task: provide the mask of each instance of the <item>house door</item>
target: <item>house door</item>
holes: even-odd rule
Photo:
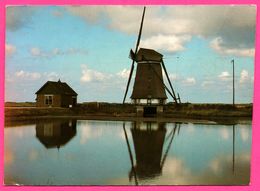
[[[72,104],[74,107],[77,103],[77,98],[76,97],[72,97]]]

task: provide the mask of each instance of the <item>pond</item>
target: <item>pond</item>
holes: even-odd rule
[[[32,124],[5,127],[4,132],[5,141],[4,152],[4,180],[6,185],[20,184],[25,185],[247,185],[250,181],[251,132],[251,122],[240,124],[230,125],[187,123],[177,123],[132,121],[103,121],[66,119],[62,120],[49,119]]]

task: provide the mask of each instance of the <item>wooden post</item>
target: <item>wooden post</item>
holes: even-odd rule
[[[179,103],[181,103],[181,99],[179,93],[177,93],[178,97],[177,99],[179,100]]]
[[[233,65],[233,107],[235,107],[235,75],[234,72],[235,74],[234,70],[235,72],[234,65],[234,59],[232,59],[231,62]]]
[[[176,104],[178,104],[178,103],[174,90],[169,77],[165,66],[163,60],[161,60],[164,72],[165,72],[168,82],[170,85],[172,91],[172,95],[174,96],[172,96]]]

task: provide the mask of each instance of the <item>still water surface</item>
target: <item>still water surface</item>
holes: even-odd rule
[[[47,120],[35,124],[4,128],[5,144],[5,154],[4,158],[5,172],[4,176],[5,184],[44,185],[167,185],[244,185],[249,183],[250,177],[251,131],[251,124],[222,125],[208,124],[176,123],[136,122],[77,120]]]

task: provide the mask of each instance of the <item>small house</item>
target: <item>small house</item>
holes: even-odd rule
[[[37,97],[36,98],[36,106],[39,107],[72,107],[76,106],[77,102],[77,95],[78,95],[66,82],[62,82],[59,80],[56,82],[52,81],[48,81],[35,93]]]

